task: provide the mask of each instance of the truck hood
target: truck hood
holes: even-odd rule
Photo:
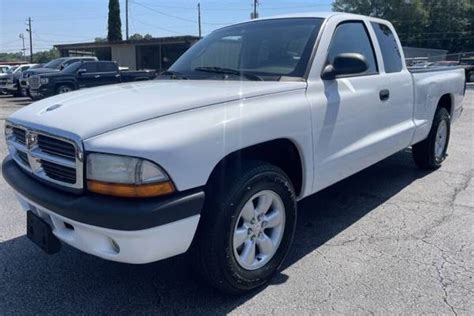
[[[33,69],[25,71],[25,73],[31,75],[31,76],[36,75],[50,73],[55,73],[60,71],[58,69],[42,68],[35,68],[37,69]]]
[[[114,85],[77,91],[45,99],[34,103],[14,113],[9,119],[13,122],[51,131],[58,130],[86,139],[121,127],[162,116],[206,106],[232,101],[270,94],[306,88],[306,82],[272,82],[238,81],[190,80],[154,80],[150,81]]]

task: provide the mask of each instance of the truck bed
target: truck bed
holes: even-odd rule
[[[429,67],[425,68],[408,69],[412,75],[414,99],[414,109],[413,117],[417,128],[414,137],[413,143],[423,140],[428,135],[434,115],[437,106],[441,96],[446,95],[450,95],[453,106],[450,113],[452,121],[455,121],[459,116],[462,110],[462,97],[464,92],[459,90],[465,88],[465,75],[463,67]]]

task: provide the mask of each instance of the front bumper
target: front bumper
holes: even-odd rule
[[[18,85],[15,83],[7,83],[5,88],[7,89],[5,90],[12,91],[17,91],[18,89]]]
[[[204,192],[200,189],[179,193],[171,197],[147,199],[124,199],[92,194],[76,195],[58,190],[41,183],[31,177],[21,170],[11,158],[7,157],[4,161],[2,166],[3,176],[16,192],[21,205],[25,211],[31,210],[48,222],[51,226],[54,234],[62,241],[78,249],[105,259],[135,264],[153,262],[186,252],[192,242],[199,220],[204,200]]]
[[[54,91],[51,87],[44,85],[42,86],[41,86],[37,89],[32,89],[30,86],[29,90],[31,96],[32,95],[34,97],[46,97],[54,95]]]

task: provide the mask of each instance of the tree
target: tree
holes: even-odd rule
[[[121,24],[120,11],[120,7],[119,0],[109,0],[108,26],[108,32],[107,39],[110,41],[118,41],[122,40]]]
[[[136,33],[132,35],[128,38],[131,40],[149,40],[153,38],[153,36],[147,33],[148,34],[142,35],[138,33]]]
[[[336,0],[333,4],[333,10],[338,11],[361,14],[383,18],[392,22],[397,30],[401,41],[404,46],[410,46],[445,49],[451,52],[459,52],[463,51],[474,50],[473,41],[469,42],[469,38],[474,36],[472,32],[473,17],[471,0],[457,0],[453,1],[441,0]]]
[[[130,40],[142,40],[143,38],[143,36],[141,34],[137,33],[134,34],[129,37]]]
[[[107,42],[107,39],[102,37],[96,37],[94,40],[94,42],[98,43],[103,42]]]
[[[47,51],[41,51],[33,54],[33,61],[36,63],[46,63],[52,60],[60,57],[59,51],[57,49],[53,48]]]
[[[0,53],[0,64],[1,62],[2,61],[19,61],[24,59],[22,53],[18,52],[10,52],[8,53]]]

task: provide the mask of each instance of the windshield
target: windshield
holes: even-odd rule
[[[59,59],[55,59],[51,61],[44,65],[44,68],[54,69],[58,69],[60,65],[64,62],[65,59],[61,58]]]
[[[83,62],[76,62],[69,65],[62,70],[63,73],[75,73],[79,68],[82,63]]]
[[[179,78],[196,79],[212,79],[223,80],[227,79],[270,80],[279,80],[283,77],[304,77],[315,41],[323,20],[318,18],[290,18],[286,19],[265,20],[240,24],[215,31],[194,45],[173,64],[169,70],[170,74],[179,74]]]
[[[17,66],[10,68],[7,72],[7,74],[11,74],[19,67]]]

